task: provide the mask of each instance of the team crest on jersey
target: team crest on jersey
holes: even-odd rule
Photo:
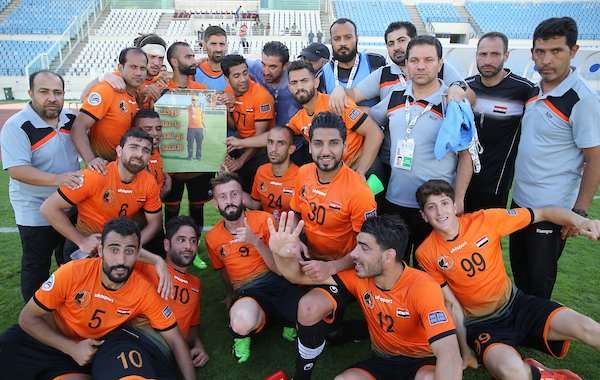
[[[271,109],[271,105],[269,104],[264,104],[260,105],[260,112],[263,113],[269,112]]]
[[[75,302],[79,307],[84,308],[89,304],[91,298],[90,295],[89,291],[84,290],[80,290],[75,294],[74,298]]]
[[[485,245],[489,242],[489,240],[487,236],[485,236],[475,242],[475,245],[479,248],[483,247]]]
[[[364,292],[363,298],[365,305],[366,305],[371,309],[375,308],[374,307],[374,304],[372,295],[369,291],[365,293]]]
[[[261,182],[259,186],[259,191],[264,193],[265,192],[267,191],[266,186],[267,185],[263,182]]]
[[[448,321],[448,319],[446,315],[443,311],[437,310],[439,311],[434,311],[428,314],[429,325],[433,326],[437,324],[444,323]]]
[[[53,289],[54,284],[55,280],[54,273],[48,278],[48,280],[42,284],[41,289],[45,291],[49,291]]]
[[[106,189],[103,194],[102,198],[105,203],[109,203],[112,201],[113,195],[113,191],[110,189]]]
[[[442,256],[438,258],[437,263],[440,269],[444,270],[445,271],[451,270],[454,266],[454,262],[452,258],[448,256]]]
[[[410,313],[408,309],[402,308],[397,308],[396,311],[396,316],[402,318],[410,318]]]
[[[362,112],[358,109],[354,109],[348,114],[349,119],[354,121],[355,120],[360,116]]]
[[[90,105],[95,106],[100,105],[102,101],[102,98],[99,92],[93,92],[89,94],[87,98],[87,101]]]
[[[306,200],[307,185],[303,185],[301,188],[300,192],[300,196],[301,198]]]
[[[220,251],[220,255],[221,257],[225,257],[226,255],[225,251],[223,247],[224,246],[221,246]]]
[[[123,112],[127,112],[128,109],[126,104],[124,100],[121,100],[119,103],[119,109]]]

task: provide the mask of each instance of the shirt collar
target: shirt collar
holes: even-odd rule
[[[32,125],[36,128],[46,128],[48,127],[57,128],[53,125],[49,124],[41,118],[37,112],[33,108],[30,100],[27,104],[24,109],[28,116],[28,118]],[[64,109],[64,105],[59,115],[59,120],[58,127],[60,128],[64,127],[65,124],[69,122],[65,108]]]
[[[440,86],[437,91],[427,97],[422,99],[430,103],[436,104],[440,104],[442,101],[442,96],[447,88],[445,84],[437,77],[438,83],[439,81]],[[414,100],[422,100],[420,99],[415,99],[415,98],[412,92],[412,81],[408,81],[405,91],[405,95],[409,97]]]
[[[389,65],[390,67],[390,71],[392,74],[396,74],[396,75],[400,74],[404,75],[400,66],[393,62],[392,61]]]
[[[545,94],[542,90],[541,81],[536,85],[540,88],[539,97],[541,100],[550,96],[555,97],[560,97],[564,95],[567,91],[573,87],[578,79],[578,75],[575,71],[575,67],[571,67],[568,75],[561,83],[550,91]]]

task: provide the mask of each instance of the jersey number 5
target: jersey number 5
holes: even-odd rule
[[[89,327],[94,329],[98,328],[101,324],[102,323],[101,314],[105,314],[106,312],[105,311],[100,309],[96,309],[93,314],[91,319],[88,323]]]

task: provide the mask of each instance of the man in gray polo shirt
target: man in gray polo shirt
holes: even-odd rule
[[[462,213],[465,193],[472,175],[472,162],[467,150],[457,153],[449,153],[439,161],[434,157],[434,146],[443,120],[442,97],[447,88],[437,76],[442,66],[442,46],[434,36],[418,36],[408,43],[406,68],[411,79],[405,89],[392,91],[385,99],[371,109],[371,116],[381,125],[388,121],[391,145],[389,160],[391,175],[386,194],[387,203],[380,212],[400,214],[408,225],[410,233],[409,251],[414,251],[427,236],[431,229],[421,216],[416,198],[416,189],[429,179],[442,179],[455,184],[458,213]]]
[[[29,94],[31,101],[25,108],[8,119],[1,130],[0,139],[3,167],[10,174],[9,194],[21,240],[23,252],[21,266],[21,293],[26,302],[48,277],[53,252],[59,264],[63,262],[62,251],[63,237],[51,227],[39,210],[44,200],[62,184],[75,188],[81,184],[77,151],[72,143],[70,134],[75,115],[68,110],[63,109],[64,99],[64,82],[61,76],[49,71],[41,71],[31,74],[29,80]]]
[[[574,20],[568,17],[546,19],[536,27],[533,37],[532,58],[542,78],[527,103],[522,122],[522,129],[515,169],[515,186],[513,194],[513,207],[540,208],[550,206],[556,206],[570,209],[585,217],[600,182],[600,99],[569,65],[577,52],[577,26]],[[566,243],[563,237],[570,231],[561,231],[561,226],[547,222],[533,224],[510,237],[510,259],[516,286],[525,292],[539,297],[550,298],[556,278],[558,260]]]

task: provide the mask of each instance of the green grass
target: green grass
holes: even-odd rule
[[[224,297],[223,286],[217,273],[211,269],[200,271],[194,268],[194,272],[201,278],[203,285],[203,297],[201,303],[201,335],[211,359],[205,368],[198,370],[199,379],[261,379],[281,368],[289,374],[293,372],[295,353],[294,344],[283,340],[281,336],[281,326],[271,326],[252,340],[252,355],[249,361],[242,365],[236,363],[231,354],[232,337],[229,331],[226,308],[221,301]],[[600,243],[591,242],[582,238],[569,239],[560,262],[560,270],[555,292],[555,299],[600,321],[600,276],[596,273],[600,263]],[[18,233],[0,234],[0,331],[16,322],[22,303],[19,288],[19,274],[21,249]],[[527,356],[532,356],[549,366],[570,368],[586,379],[600,379],[600,353],[578,343],[573,343],[569,354],[565,360],[555,360],[543,354],[526,350],[521,351]],[[369,355],[369,344],[364,342],[340,347],[327,347],[314,370],[314,379],[331,379],[349,365]],[[0,186],[0,226],[14,226],[14,221],[8,200],[7,186]],[[220,217],[212,206],[207,206],[205,225],[213,225]],[[465,372],[464,379],[489,379],[484,370],[470,370]],[[589,215],[600,219],[600,200],[596,200]],[[208,260],[203,242],[200,247],[202,258]],[[6,172],[1,172],[0,183],[7,184]],[[349,312],[355,315],[360,313],[354,305]],[[184,201],[183,210],[188,209]]]

